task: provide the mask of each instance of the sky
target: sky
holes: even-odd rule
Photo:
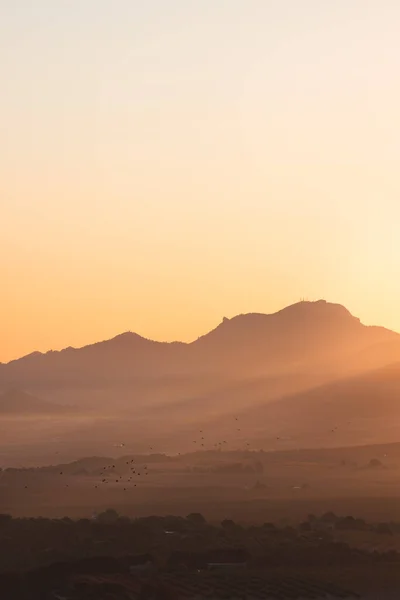
[[[273,312],[302,298],[340,302],[367,324],[381,324],[400,332],[400,183],[398,163],[400,152],[400,47],[398,40],[400,5],[396,0],[149,0],[0,0],[0,293],[0,361],[5,362],[33,351],[85,345],[130,330],[155,340],[194,340],[227,317],[249,312]]]

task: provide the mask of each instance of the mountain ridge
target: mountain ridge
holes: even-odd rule
[[[188,347],[194,345],[200,340],[212,334],[224,326],[238,323],[239,321],[260,319],[283,316],[295,312],[298,307],[317,307],[322,306],[327,307],[333,315],[334,310],[337,316],[340,313],[366,328],[371,329],[381,330],[400,337],[399,333],[384,327],[375,325],[365,325],[361,323],[360,319],[351,314],[349,310],[341,304],[333,303],[323,300],[315,301],[301,301],[285,307],[272,313],[241,313],[232,317],[223,317],[222,321],[214,328],[194,340],[187,342],[178,340],[168,341],[153,340],[130,330],[117,334],[113,337],[76,347],[70,346],[57,350],[50,349],[44,352],[36,350],[15,359],[5,362],[0,362],[0,366],[6,366],[24,360],[51,355],[78,351],[93,348],[103,344],[115,344],[118,342],[129,342],[136,341],[140,343],[150,343],[156,345],[180,345]]]
[[[342,305],[319,300],[315,302],[303,301],[286,307],[274,313],[249,313],[223,319],[215,328],[191,342],[162,342],[149,339],[129,331],[120,334],[112,338],[78,348],[69,347],[59,351],[34,352],[16,360],[0,364],[0,387],[18,386],[26,388],[33,382],[46,382],[55,385],[71,384],[86,385],[130,381],[136,377],[158,377],[168,375],[191,375],[223,373],[232,378],[251,375],[279,373],[301,369],[316,368],[345,369],[345,359],[351,362],[351,356],[359,354],[360,369],[364,352],[369,365],[373,368],[378,361],[379,347],[386,343],[386,361],[392,362],[400,361],[400,334],[379,326],[365,326]]]

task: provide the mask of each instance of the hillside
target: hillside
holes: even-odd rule
[[[276,401],[244,409],[239,416],[242,429],[251,432],[253,438],[261,442],[269,437],[275,436],[279,438],[276,443],[280,446],[284,445],[285,436],[289,436],[290,444],[301,446],[335,445],[390,442],[400,440],[400,363],[355,376],[338,380],[281,398]],[[223,425],[223,420],[213,423],[214,430],[220,430]]]
[[[226,319],[215,329],[191,343],[167,343],[151,341],[133,333],[126,333],[109,340],[78,349],[70,348],[44,354],[36,352],[7,364],[0,364],[0,388],[6,389],[12,386],[23,387],[27,389],[72,386],[139,384],[144,380],[168,376],[209,376],[219,374],[232,379],[254,376],[275,376],[281,374],[318,370],[334,377],[348,371],[382,366],[382,347],[386,364],[400,359],[400,335],[383,328],[364,326],[342,306],[319,301],[298,303],[273,314],[248,314]]]
[[[72,410],[70,407],[57,405],[37,398],[19,390],[12,390],[0,395],[0,416],[13,415],[18,415],[22,416],[29,415],[59,415],[68,413]]]

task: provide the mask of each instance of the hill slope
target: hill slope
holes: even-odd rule
[[[261,447],[272,445],[274,448],[291,447],[354,445],[397,441],[400,437],[400,363],[352,377],[338,380],[297,393],[282,397],[275,401],[244,409],[239,415],[241,431],[255,442],[257,439]],[[215,421],[212,427],[214,431],[224,432],[223,419]]]
[[[28,415],[47,414],[51,415],[56,414],[62,414],[70,412],[72,408],[62,406],[45,401],[39,399],[24,392],[17,390],[12,390],[0,395],[0,416],[11,415]]]
[[[158,378],[166,375],[187,376],[219,373],[233,379],[248,376],[260,376],[284,374],[288,372],[325,370],[333,374],[340,374],[349,369],[373,368],[382,364],[382,352],[387,363],[400,359],[400,335],[380,327],[365,327],[342,306],[321,301],[297,303],[273,314],[247,314],[224,320],[217,328],[189,344],[177,342],[169,343],[151,341],[133,333],[126,333],[109,340],[78,349],[68,348],[60,352],[34,353],[7,364],[0,364],[0,388],[6,389],[11,386],[30,388],[38,387],[83,386],[119,384],[147,378]]]

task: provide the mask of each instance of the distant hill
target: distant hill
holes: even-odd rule
[[[61,470],[64,475],[73,475],[80,476],[103,473],[114,474],[114,468],[117,473],[130,470],[130,466],[126,467],[127,463],[133,460],[136,465],[143,465],[154,466],[158,469],[164,465],[169,470],[180,469],[184,466],[198,464],[209,465],[214,460],[229,464],[245,459],[261,460],[267,464],[281,462],[293,463],[332,464],[339,464],[342,458],[351,456],[352,460],[367,465],[371,458],[387,459],[388,464],[400,464],[400,442],[392,442],[390,443],[369,444],[329,447],[307,447],[300,449],[284,449],[272,451],[236,450],[228,450],[221,452],[216,450],[187,452],[179,455],[159,454],[130,454],[117,457],[101,456],[83,457],[78,460],[37,467],[33,469],[36,473],[50,473],[58,475]],[[26,470],[25,466],[22,471]],[[21,470],[17,468],[13,470]]]
[[[247,448],[272,450],[350,446],[400,440],[400,335],[380,327],[367,327],[340,305],[318,301],[297,303],[273,314],[246,314],[223,320],[217,327],[192,343],[165,343],[148,340],[134,333],[124,333],[112,339],[80,348],[44,353],[37,352],[0,366],[0,417],[17,416],[10,427],[3,427],[0,437],[0,459],[8,464],[38,464],[54,460],[55,453],[66,461],[83,456],[143,452],[151,446],[157,452],[183,452],[203,444],[205,451],[224,441],[224,449]],[[25,416],[75,415],[77,409],[62,406],[71,404],[79,408],[79,419],[21,418]],[[127,446],[123,451],[114,448],[121,441]]]
[[[136,378],[155,377],[174,371],[174,365],[180,365],[184,357],[185,344],[174,343],[170,344],[151,341],[136,334],[127,332],[107,341],[97,343],[77,349],[69,347],[61,351],[50,351],[46,353],[36,352],[6,364],[0,364],[0,387],[21,386],[28,388],[32,386],[55,387],[69,385],[87,386],[96,385],[106,385],[113,383],[121,384]]]
[[[0,395],[0,416],[11,415],[26,415],[63,414],[71,412],[72,408],[58,405],[45,401],[41,400],[22,391],[18,390],[12,390]]]
[[[336,380],[332,382],[280,398],[274,401],[243,409],[238,415],[242,431],[249,432],[254,442],[258,439],[260,443],[272,435],[276,448],[290,446],[305,447],[349,445],[390,442],[400,439],[400,363],[392,365],[355,376]],[[224,419],[217,419],[212,426],[212,431],[224,431]]]
[[[320,369],[340,373],[344,370],[363,369],[365,361],[367,368],[373,368],[377,362],[380,366],[381,345],[386,345],[390,349],[386,351],[386,364],[400,359],[400,335],[381,327],[369,327],[364,325],[343,306],[322,300],[314,302],[299,302],[273,314],[247,314],[224,320],[217,328],[199,339],[196,343],[196,352],[201,361],[206,355],[223,367],[228,368],[234,364],[236,369],[243,367],[256,373],[271,374]]]
[[[218,327],[190,344],[178,342],[171,343],[155,342],[144,338],[134,333],[124,333],[110,340],[79,348],[67,348],[61,351],[42,353],[36,352],[7,364],[0,364],[0,388],[6,389],[11,386],[24,387],[53,387],[73,385],[86,386],[129,382],[140,379],[162,377],[166,375],[181,376],[223,373],[235,379],[245,376],[265,376],[307,371],[318,369],[340,374],[344,371],[353,369],[374,368],[400,359],[400,335],[381,327],[365,327],[342,306],[321,300],[316,302],[300,302],[273,314],[247,314],[224,320]]]
[[[364,326],[342,306],[322,301],[300,302],[273,314],[247,314],[224,320],[218,327],[191,343],[167,343],[151,341],[133,333],[124,333],[110,340],[90,345],[79,349],[69,348],[61,351],[42,353],[36,352],[7,364],[0,364],[0,388],[6,389],[12,386],[27,388],[106,385],[120,384],[168,376],[201,376],[220,374],[233,379],[251,376],[272,376],[289,373],[320,370],[339,375],[346,372],[382,366],[382,355],[386,364],[400,359],[400,335],[384,328]]]

